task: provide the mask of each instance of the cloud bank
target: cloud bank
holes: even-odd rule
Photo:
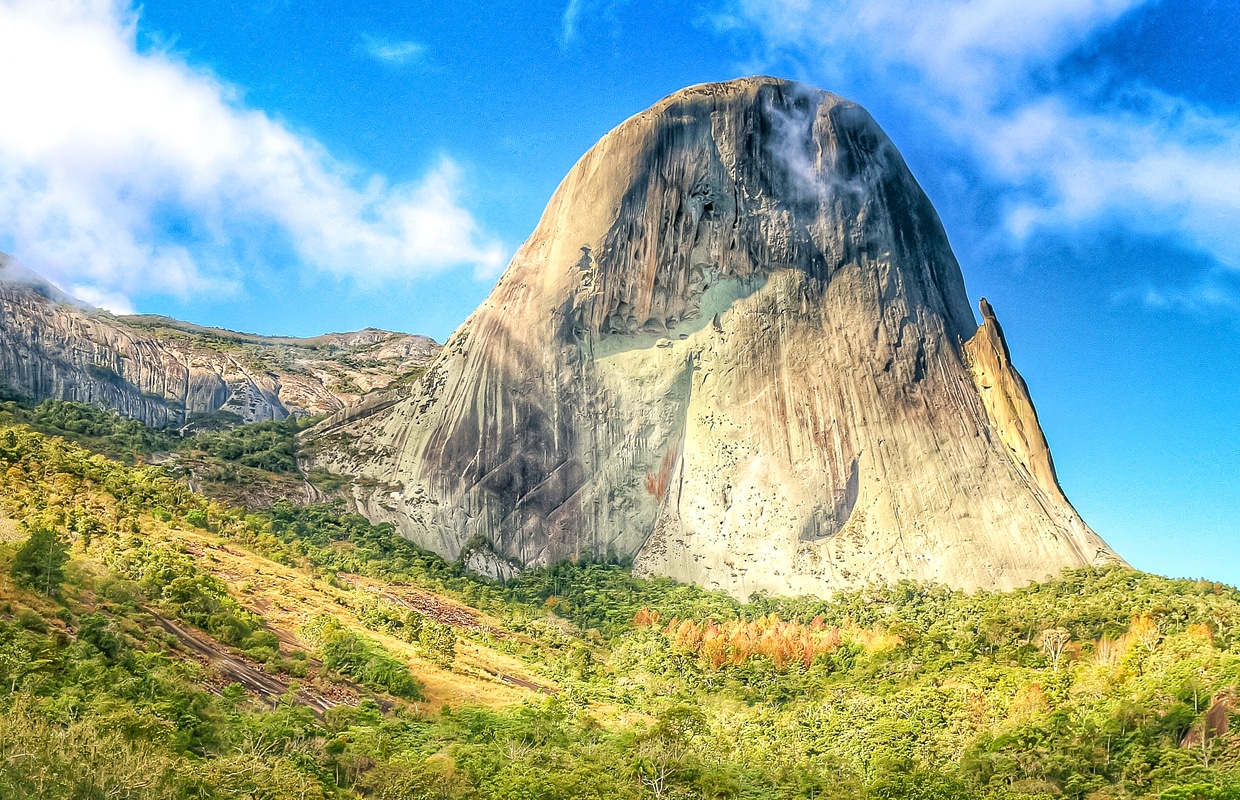
[[[1001,191],[1006,232],[1017,242],[1038,229],[1061,229],[1099,223],[1118,223],[1140,233],[1175,237],[1186,247],[1208,255],[1229,270],[1240,269],[1240,161],[1240,116],[1235,109],[1218,111],[1140,83],[1115,81],[1113,76],[1066,69],[1065,59],[1154,0],[924,0],[738,0],[714,19],[720,29],[757,30],[771,61],[790,56],[830,85],[878,87],[934,124],[972,155],[980,175]]]
[[[145,293],[188,294],[239,289],[250,266],[270,259],[359,281],[395,280],[461,266],[488,273],[502,268],[504,249],[487,235],[460,202],[461,169],[445,157],[419,181],[396,185],[335,159],[317,141],[246,105],[236,89],[166,52],[140,53],[136,46],[136,16],[129,3],[110,0],[0,0],[0,110],[0,239],[24,261],[84,300],[127,311],[130,297]]]

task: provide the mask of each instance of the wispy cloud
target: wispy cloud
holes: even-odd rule
[[[582,33],[583,24],[588,22],[596,24],[600,21],[612,28],[613,33],[618,33],[620,22],[620,11],[630,0],[569,0],[561,17],[559,41],[562,48],[568,48],[578,42]]]
[[[254,264],[281,252],[297,266],[363,281],[393,280],[459,266],[492,271],[502,265],[504,249],[486,234],[460,202],[461,168],[445,156],[419,181],[396,185],[335,159],[322,145],[243,103],[235,88],[165,52],[139,53],[135,46],[135,13],[127,3],[110,0],[0,0],[0,73],[10,77],[0,82],[0,239],[26,263],[86,298],[122,310],[134,295],[153,292],[186,295],[203,291],[235,291]]]
[[[1194,314],[1208,314],[1219,311],[1240,312],[1240,283],[1235,272],[1215,269],[1187,282],[1171,285],[1146,285],[1126,288],[1114,294],[1113,299],[1120,303],[1136,302],[1157,310],[1172,310]]]
[[[396,66],[404,66],[421,63],[424,58],[426,50],[425,45],[412,41],[396,41],[386,38],[364,33],[360,38],[361,49],[369,56],[385,64]]]
[[[561,19],[561,33],[560,40],[562,45],[572,44],[577,38],[578,24],[587,0],[569,0]]]
[[[881,87],[973,154],[979,174],[1001,192],[1008,233],[1018,241],[1038,229],[1070,228],[1099,221],[1118,222],[1137,232],[1176,236],[1184,246],[1206,253],[1225,266],[1240,270],[1240,167],[1240,112],[1212,109],[1139,83],[1110,81],[1114,76],[1073,73],[1063,62],[1083,46],[1153,0],[902,0],[737,0],[715,19],[721,29],[754,29],[763,37],[771,60],[790,55],[825,83]]]

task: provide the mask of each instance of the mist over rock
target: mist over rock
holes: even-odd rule
[[[1077,514],[1058,486],[1036,414],[992,312],[978,328],[953,254],[936,213],[887,136],[862,107],[831,94],[765,77],[681,90],[607,134],[570,172],[489,297],[453,335],[417,385],[370,395],[312,430],[313,464],[354,476],[353,496],[369,518],[392,522],[408,538],[454,559],[473,542],[529,566],[587,554],[632,559],[638,573],[665,575],[746,596],[755,591],[820,594],[904,578],[936,580],[958,587],[1010,588],[1072,566],[1120,560]]]

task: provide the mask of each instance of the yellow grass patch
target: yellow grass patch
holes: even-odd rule
[[[451,599],[409,587],[395,587],[358,576],[349,576],[350,590],[331,586],[307,571],[287,567],[250,552],[225,539],[201,530],[184,530],[151,521],[144,534],[183,545],[202,570],[226,582],[232,595],[242,604],[259,613],[287,649],[307,649],[295,633],[301,625],[318,614],[328,614],[344,626],[378,642],[409,665],[414,675],[424,684],[425,699],[420,705],[436,711],[441,705],[473,705],[494,708],[515,704],[538,695],[538,688],[555,689],[554,683],[532,672],[523,660],[461,637],[457,641],[457,659],[449,671],[420,656],[412,645],[388,634],[366,628],[352,611],[360,593],[408,594],[426,604],[433,602],[469,613],[483,625],[495,628],[499,622]]]

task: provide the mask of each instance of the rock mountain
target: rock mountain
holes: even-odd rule
[[[980,328],[972,313],[959,268],[936,213],[887,136],[862,107],[831,94],[767,77],[687,88],[618,126],[576,163],[488,299],[465,321],[414,387],[375,393],[338,412],[312,431],[314,465],[356,477],[353,492],[361,511],[450,558],[487,551],[517,564],[540,565],[586,553],[631,558],[638,573],[666,575],[745,596],[754,591],[819,594],[902,578],[933,580],[964,588],[1010,588],[1069,567],[1120,560],[1064,498],[1026,386],[1013,366],[1000,325],[984,300]]]
[[[0,253],[0,384],[39,400],[50,398],[80,401],[112,409],[153,426],[180,425],[199,415],[222,411],[245,423],[284,418],[292,413],[310,415],[333,412],[372,389],[386,386],[400,376],[419,373],[439,350],[430,338],[372,330],[307,338],[263,337],[197,326],[161,317],[117,316],[83,306]]]

